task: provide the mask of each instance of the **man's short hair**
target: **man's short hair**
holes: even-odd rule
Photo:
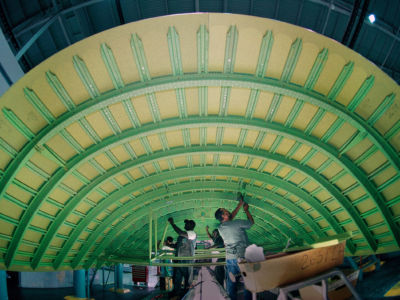
[[[173,241],[173,237],[169,236],[166,238],[166,240],[167,242],[172,243]]]
[[[215,212],[215,218],[220,221],[221,221],[224,219],[222,218],[223,210],[220,208],[218,208]]]
[[[193,230],[195,228],[196,224],[194,220],[188,220],[186,219],[184,220],[185,224],[185,228],[188,230]]]

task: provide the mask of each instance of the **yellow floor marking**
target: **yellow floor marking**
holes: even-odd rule
[[[392,287],[384,296],[387,297],[399,296],[400,294],[400,281]]]

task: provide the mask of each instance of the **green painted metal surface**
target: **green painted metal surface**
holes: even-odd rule
[[[200,14],[176,16],[133,23],[100,34],[70,47],[34,69],[1,98],[0,169],[0,268],[12,270],[52,270],[85,268],[123,259],[142,264],[147,263],[158,238],[175,234],[166,224],[170,215],[179,223],[188,218],[196,219],[198,236],[206,240],[205,225],[216,226],[214,211],[219,207],[235,208],[236,194],[246,182],[246,197],[256,223],[249,232],[251,242],[275,251],[283,248],[288,238],[301,245],[339,234],[349,234],[345,254],[356,255],[397,251],[400,246],[400,164],[398,136],[400,131],[398,86],[366,60],[340,45],[303,29],[265,19],[231,15]],[[137,257],[128,257],[126,253],[138,253]]]

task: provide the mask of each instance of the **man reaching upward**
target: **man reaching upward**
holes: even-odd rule
[[[224,208],[217,209],[215,213],[215,218],[221,222],[218,228],[220,234],[224,241],[226,250],[227,292],[232,300],[237,300],[237,290],[236,292],[241,275],[238,264],[238,260],[244,259],[245,250],[248,245],[248,239],[246,229],[248,229],[254,224],[254,220],[249,211],[249,205],[243,201],[243,196],[240,192],[238,196],[240,202],[232,213]],[[248,220],[233,220],[242,205]],[[251,299],[252,297],[251,293],[247,290],[244,290],[244,299]]]
[[[194,220],[184,220],[185,225],[184,228],[185,230],[180,229],[174,222],[172,217],[168,219],[175,232],[179,235],[177,239],[176,247],[175,256],[194,256],[197,235],[194,231],[196,224]],[[170,296],[182,296],[188,289],[191,283],[193,276],[193,267],[174,267],[173,282],[174,286],[172,292]],[[181,287],[182,279],[184,279],[184,288]],[[189,263],[193,261],[183,261]]]

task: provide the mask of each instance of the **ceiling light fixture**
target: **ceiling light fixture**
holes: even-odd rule
[[[376,18],[374,14],[370,14],[368,17],[369,20],[372,25],[375,21],[376,19]]]

